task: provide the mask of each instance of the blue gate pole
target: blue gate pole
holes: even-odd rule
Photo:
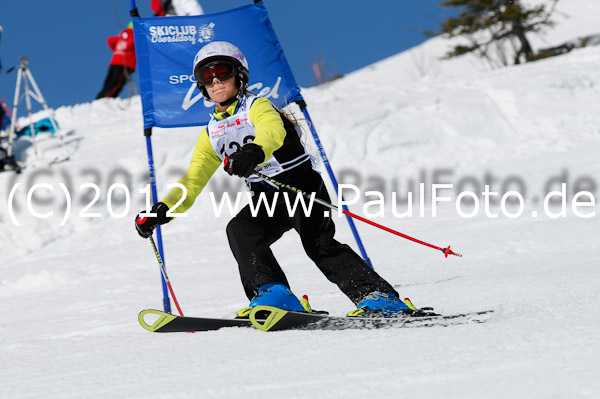
[[[150,174],[152,196],[154,204],[158,202],[158,197],[157,193],[155,172],[151,138],[152,132],[152,128],[144,128],[144,135],[146,138],[146,143],[148,158],[148,162]],[[171,313],[171,306],[167,283],[161,270],[161,278],[163,293],[163,308],[166,313]],[[158,247],[159,253],[166,268],[165,259],[162,242],[162,235],[160,227],[159,225],[155,230],[157,237]],[[130,17],[140,17],[135,0],[130,0]]]
[[[153,203],[158,203],[158,198],[156,184],[156,180],[153,156],[152,145],[151,140],[152,128],[144,128],[144,134],[146,138],[146,144],[148,156],[148,161],[150,173],[151,189],[152,193]],[[165,313],[171,313],[171,306],[167,283],[161,271],[161,277],[163,292],[163,305]],[[162,235],[160,225],[155,230],[157,237],[158,249],[164,265],[166,266],[162,242]]]
[[[320,154],[335,190],[338,194],[338,184],[328,159],[315,128],[306,106],[306,104],[303,100],[295,102],[300,106],[304,116],[308,122],[313,138],[319,150]],[[372,270],[373,266],[367,254],[361,239],[352,218],[346,215],[347,220],[363,258]],[[345,204],[341,206],[344,210],[349,211]]]
[[[130,0],[130,16],[135,17],[140,17],[139,12],[138,12],[135,0]]]

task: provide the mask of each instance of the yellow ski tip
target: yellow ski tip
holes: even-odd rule
[[[138,318],[140,325],[144,328],[149,331],[154,332],[166,325],[176,318],[176,316],[161,311],[149,309],[143,311],[139,313]],[[148,315],[153,315],[158,317],[151,325],[147,324],[143,317]]]
[[[250,313],[250,319],[253,325],[258,329],[262,331],[270,331],[288,312],[288,311],[270,306],[255,306]],[[257,320],[257,313],[262,313],[262,314],[266,313],[268,315],[264,321],[260,320]]]

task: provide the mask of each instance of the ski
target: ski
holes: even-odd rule
[[[255,327],[263,331],[304,330],[331,330],[364,329],[395,328],[445,326],[470,323],[484,323],[489,317],[493,310],[446,315],[424,316],[412,316],[408,315],[395,317],[340,317],[318,314],[288,311],[268,306],[256,306],[250,314],[250,320]]]
[[[294,312],[268,306],[258,306],[252,309],[249,319],[209,318],[178,316],[152,309],[144,310],[139,314],[138,319],[142,327],[149,331],[161,333],[176,332],[189,332],[212,331],[228,327],[255,327],[262,331],[305,330],[337,330],[360,329],[399,328],[431,327],[436,326],[445,327],[453,325],[472,323],[482,323],[488,320],[493,310],[462,313],[450,315],[423,316],[373,317],[340,317],[332,316],[322,313],[312,313]],[[155,320],[149,324],[143,318],[149,315]]]
[[[248,319],[205,318],[193,317],[177,316],[157,310],[147,309],[139,313],[138,320],[142,327],[149,331],[162,333],[175,332],[210,331],[216,330],[227,327],[252,327],[252,322]],[[158,317],[149,325],[143,318],[149,315],[153,315],[151,317]]]

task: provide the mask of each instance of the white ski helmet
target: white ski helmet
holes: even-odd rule
[[[239,84],[241,90],[247,86],[249,79],[249,70],[247,61],[241,50],[236,46],[228,42],[222,41],[215,41],[203,46],[197,53],[194,59],[193,66],[193,74],[196,80],[198,87],[206,98],[210,98],[209,97],[204,85],[197,75],[198,71],[204,66],[212,62],[221,61],[226,61],[231,63],[236,69],[237,74],[235,75],[239,80]]]

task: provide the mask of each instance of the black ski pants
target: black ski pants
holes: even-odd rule
[[[280,191],[277,197],[273,217],[269,216],[263,203],[256,216],[252,216],[249,204],[228,223],[227,234],[231,250],[238,263],[241,280],[247,297],[251,299],[258,294],[258,288],[263,284],[270,282],[278,282],[289,286],[286,276],[271,250],[270,245],[277,241],[283,234],[293,228],[300,236],[304,250],[325,276],[356,304],[372,292],[397,293],[392,286],[368,266],[364,260],[347,245],[334,240],[335,228],[332,218],[323,214],[328,208],[315,203],[310,215],[306,215],[300,204],[293,216],[289,215],[283,195],[285,191]],[[310,163],[306,163],[279,175],[275,179],[309,193],[316,192],[316,198],[330,202],[330,198],[320,175],[310,167]],[[267,199],[271,205],[277,190],[264,190]],[[259,194],[257,190],[259,184],[253,184],[254,197],[253,202],[257,201]],[[296,194],[289,192],[289,202],[293,205]]]
[[[110,65],[101,91],[97,94],[96,99],[105,98],[116,98],[119,94],[123,88],[127,80],[127,76],[132,74],[136,71],[131,68],[120,65]]]

